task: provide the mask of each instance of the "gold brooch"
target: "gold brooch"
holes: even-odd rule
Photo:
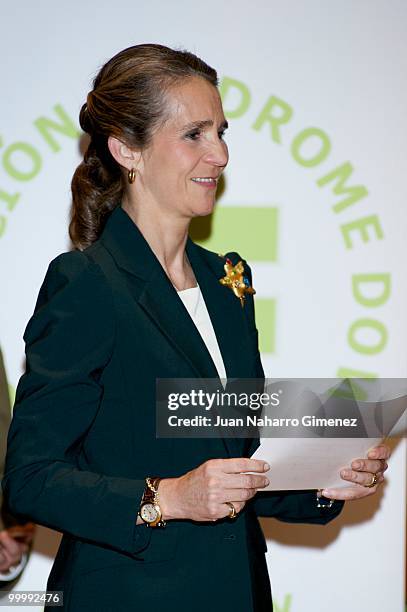
[[[248,278],[244,274],[244,267],[242,261],[239,261],[234,267],[231,260],[227,257],[225,265],[224,263],[225,276],[218,281],[223,285],[229,287],[240,300],[242,307],[244,306],[245,294],[256,294],[255,290],[250,285]]]

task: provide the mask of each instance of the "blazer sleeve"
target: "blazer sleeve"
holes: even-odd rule
[[[307,490],[305,491],[263,492],[258,492],[253,500],[253,506],[257,516],[272,517],[284,522],[295,523],[326,524],[338,516],[342,510],[345,502],[336,499],[331,507],[317,508],[316,490],[311,491]]]
[[[3,487],[10,509],[20,516],[73,536],[135,555],[148,545],[150,535],[144,524],[136,526],[137,512],[144,489],[144,481],[110,476],[78,468],[77,459],[81,444],[97,414],[103,390],[100,381],[101,373],[111,358],[115,340],[115,316],[111,290],[100,268],[83,253],[77,251],[60,255],[50,265],[39,294],[34,313],[27,326],[24,336],[26,347],[26,370],[18,384],[13,417],[8,437],[8,447]]]
[[[252,506],[258,516],[273,517],[285,522],[298,523],[317,523],[324,524],[335,518],[342,510],[344,502],[335,500],[331,508],[317,508],[316,491],[288,491],[283,493],[265,492],[258,492],[252,501]],[[252,343],[255,354],[255,366],[256,378],[263,379],[264,375],[258,344],[258,332],[255,320],[255,308],[253,295],[249,294],[246,298],[247,315]],[[247,262],[243,261],[245,269],[250,285],[252,285],[252,274],[251,269]]]

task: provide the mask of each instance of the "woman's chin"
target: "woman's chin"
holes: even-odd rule
[[[193,216],[196,217],[206,216],[210,215],[213,211],[215,207],[215,202],[213,199],[213,201],[200,204],[199,206],[194,206],[193,211]]]

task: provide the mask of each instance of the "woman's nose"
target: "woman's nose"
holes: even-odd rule
[[[213,165],[220,167],[224,167],[227,165],[229,157],[228,151],[228,147],[224,141],[218,139],[218,140],[211,145],[207,152],[205,161]]]

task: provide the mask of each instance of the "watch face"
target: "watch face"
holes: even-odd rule
[[[140,515],[143,520],[148,523],[151,523],[155,521],[159,517],[159,513],[156,508],[156,506],[152,503],[146,503],[141,506],[140,513]]]

